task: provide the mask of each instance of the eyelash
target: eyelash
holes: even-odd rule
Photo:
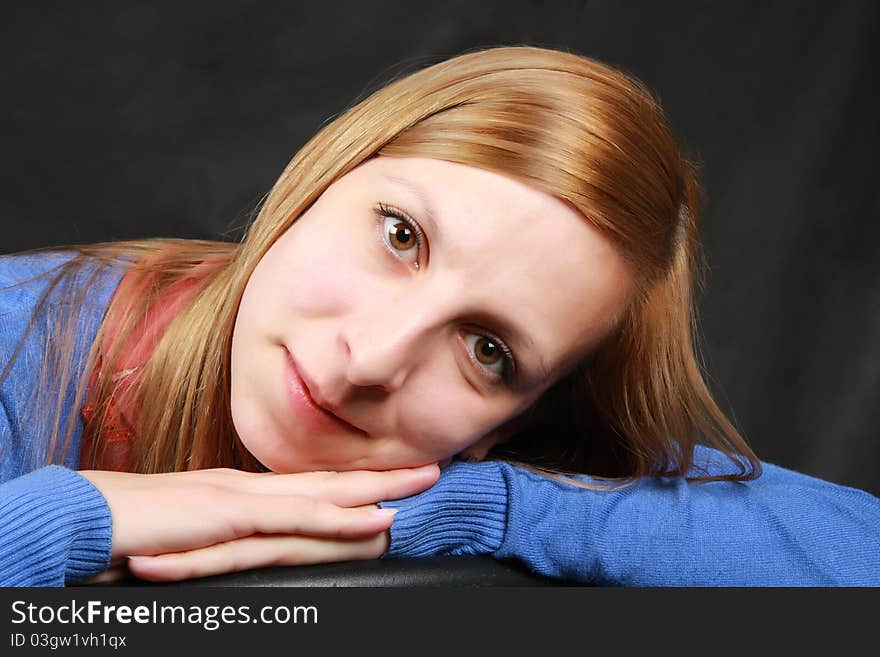
[[[517,371],[516,361],[511,350],[504,341],[485,329],[480,329],[474,333],[490,340],[501,349],[504,363],[503,373],[493,372],[478,361],[465,343],[465,350],[469,358],[476,367],[494,381],[502,381],[511,387],[515,382],[515,375]],[[374,210],[380,223],[389,218],[397,219],[411,228],[416,237],[416,245],[420,253],[427,248],[427,243],[421,226],[407,213],[400,208],[379,202]],[[382,235],[381,239],[386,247],[396,257],[400,258],[387,243],[386,236]],[[414,268],[420,268],[417,261]]]
[[[489,339],[501,349],[503,362],[504,362],[503,371],[499,373],[492,371],[478,361],[466,343],[465,349],[470,360],[482,371],[487,372],[487,375],[495,381],[502,381],[509,386],[513,386],[515,382],[515,376],[517,371],[515,359],[511,350],[504,341],[485,329],[480,329],[472,333]]]
[[[397,207],[379,203],[376,207],[376,213],[379,220],[382,221],[388,218],[396,219],[404,223],[413,230],[416,238],[416,246],[420,253],[427,248],[425,236],[419,224],[407,213]],[[386,240],[386,236],[382,234],[382,241],[386,244],[387,248],[391,249]],[[414,265],[417,270],[419,267],[418,260]],[[392,253],[397,257],[399,257],[393,250]]]

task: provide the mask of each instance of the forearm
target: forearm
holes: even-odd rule
[[[104,570],[109,564],[112,531],[110,514],[106,502],[94,486],[75,472],[58,466],[49,466],[0,484],[0,586],[59,586],[91,576]]]
[[[540,574],[583,582],[635,586],[671,585],[692,586],[748,585],[880,585],[880,499],[769,465],[759,480],[746,483],[688,483],[682,479],[644,479],[628,490],[604,491],[581,489],[503,463],[457,464],[447,469],[436,486],[418,497],[390,504],[401,508],[392,531],[391,556],[480,553],[520,560]]]

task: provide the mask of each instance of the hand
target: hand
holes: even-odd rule
[[[392,512],[374,507],[375,502],[417,494],[434,484],[440,473],[436,464],[418,468],[388,471],[314,472],[293,474],[251,473],[228,469],[217,469],[148,475],[94,470],[79,472],[101,491],[109,505],[113,526],[111,565],[130,557],[146,557],[129,559],[129,569],[135,576],[159,582],[197,577],[262,566],[305,564],[379,557],[387,548]]]

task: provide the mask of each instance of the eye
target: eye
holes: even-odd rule
[[[390,217],[385,219],[385,230],[388,237],[389,245],[396,250],[402,251],[409,250],[416,246],[415,232],[405,222]]]
[[[509,348],[500,340],[490,335],[467,332],[464,338],[470,357],[480,366],[495,376],[509,381],[512,377],[515,368],[512,354]]]
[[[417,223],[402,211],[396,208],[379,204],[377,209],[381,222],[382,238],[390,250],[397,256],[418,268],[421,249],[424,243],[423,235]]]

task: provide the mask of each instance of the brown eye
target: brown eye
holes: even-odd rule
[[[514,365],[511,352],[501,341],[489,335],[468,332],[465,336],[465,342],[472,359],[476,364],[494,375],[507,376],[513,372]]]
[[[392,224],[387,228],[388,240],[391,247],[400,251],[405,251],[414,247],[417,242],[416,236],[413,230],[404,222],[401,221],[389,222],[385,225]]]
[[[423,255],[422,247],[426,245],[420,228],[415,222],[400,215],[398,211],[379,205],[378,210],[383,222],[381,226],[381,238],[393,254],[416,269],[420,268],[419,263]]]
[[[478,361],[485,365],[493,365],[500,361],[503,355],[500,347],[487,337],[480,337],[475,341],[474,348],[474,354]]]

